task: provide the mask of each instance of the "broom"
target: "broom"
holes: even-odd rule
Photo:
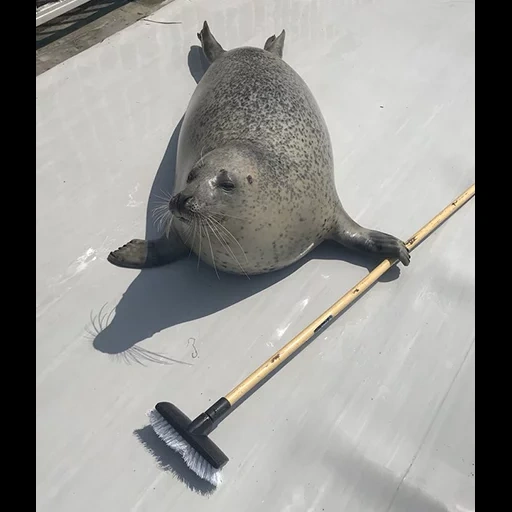
[[[388,270],[397,263],[398,259],[386,259],[327,310],[259,367],[240,384],[192,421],[172,403],[160,402],[148,414],[152,428],[161,439],[172,449],[180,454],[190,469],[200,477],[214,486],[220,485],[222,481],[221,469],[230,460],[207,435],[222,421],[232,406],[254,389],[264,378],[274,371],[324,327],[352,303],[372,285]],[[475,183],[445,208],[406,242],[409,252],[415,248],[440,225],[475,195]]]

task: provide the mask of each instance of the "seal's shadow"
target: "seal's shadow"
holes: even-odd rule
[[[112,320],[100,315],[92,319],[94,340],[93,345],[96,350],[109,354],[126,354],[135,348],[138,357],[157,362],[154,354],[134,345],[171,326],[206,316],[224,309],[274,284],[292,273],[311,259],[342,259],[348,262],[372,270],[378,262],[369,256],[356,254],[333,244],[323,244],[296,264],[286,269],[268,274],[248,278],[221,273],[221,286],[213,269],[203,264],[197,270],[197,258],[193,255],[189,258],[164,267],[141,270],[128,288],[117,305]],[[174,182],[178,139],[183,117],[174,130],[159,167],[151,189],[146,216],[146,238],[154,238],[158,235],[155,227],[152,213],[163,191],[170,193]],[[192,46],[188,56],[188,64],[191,73],[197,84],[207,70],[208,64],[200,46]],[[399,276],[399,269],[395,266],[384,275],[382,280],[389,281]],[[131,270],[121,269],[127,273]]]

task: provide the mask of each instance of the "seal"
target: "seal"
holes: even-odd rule
[[[347,248],[397,259],[406,266],[411,258],[405,244],[395,236],[358,225],[344,210],[335,187],[333,156],[329,133],[318,105],[306,83],[283,59],[285,32],[268,38],[263,48],[241,47],[227,51],[216,41],[205,21],[199,37],[205,55],[211,64],[194,91],[185,114],[178,143],[175,185],[172,197],[157,212],[166,225],[161,238],[150,240],[135,239],[109,254],[108,261],[120,267],[141,269],[169,264],[193,252],[217,271],[249,275],[261,274],[284,268],[296,262],[324,241],[332,240]]]

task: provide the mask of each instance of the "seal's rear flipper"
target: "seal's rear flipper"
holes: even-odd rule
[[[156,267],[166,265],[171,263],[186,256],[189,252],[179,237],[172,231],[168,235],[163,235],[160,239],[148,240],[134,239],[118,249],[110,253],[107,258],[109,262],[116,266],[126,268],[139,269]]]
[[[210,63],[212,63],[224,53],[225,51],[220,44],[219,44],[211,33],[208,25],[205,20],[201,32],[196,35],[201,42],[203,50]]]
[[[277,39],[275,35],[270,36],[265,43],[264,50],[274,54],[282,58],[283,54],[284,45],[285,37],[285,30],[282,30],[281,34],[277,37]]]

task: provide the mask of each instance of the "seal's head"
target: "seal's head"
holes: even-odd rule
[[[258,181],[258,162],[256,156],[249,151],[230,147],[217,149],[206,154],[195,164],[187,176],[184,188],[172,197],[169,203],[169,209],[178,220],[187,224],[197,218],[207,219],[213,217],[218,218],[241,218],[240,213],[248,207],[248,203],[256,200],[259,192]]]

